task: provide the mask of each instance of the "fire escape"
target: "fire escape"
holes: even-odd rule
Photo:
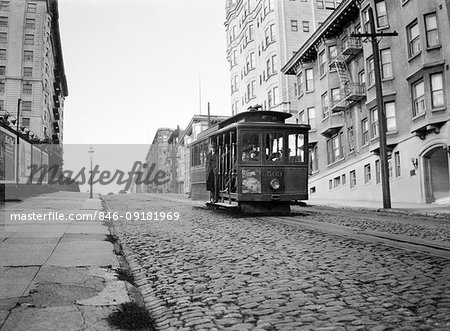
[[[348,63],[363,51],[362,42],[360,38],[351,37],[344,41],[337,56],[329,62],[329,66],[330,70],[336,70],[341,84],[340,93],[332,98],[331,103],[331,111],[335,113],[347,110],[353,105],[366,97],[365,84],[353,82],[350,75],[347,64]]]

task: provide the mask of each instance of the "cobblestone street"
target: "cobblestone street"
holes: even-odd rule
[[[243,217],[221,212],[202,209],[144,195],[104,196],[107,209],[123,214],[127,212],[179,212],[179,220],[146,220],[114,221],[114,228],[149,309],[162,330],[222,329],[231,330],[431,330],[450,330],[450,260],[355,240],[297,227],[264,222],[263,218]],[[449,222],[442,220],[433,225],[407,224],[407,218],[377,215],[351,218],[347,214],[334,217],[331,212],[324,214],[311,212],[299,217],[351,226],[387,231],[449,243],[450,233]]]

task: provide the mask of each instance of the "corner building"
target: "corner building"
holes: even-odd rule
[[[447,41],[450,34],[449,17],[450,1],[420,0],[387,1],[381,0],[345,0],[314,34],[300,48],[284,67],[283,72],[297,78],[299,122],[311,124],[310,141],[310,196],[329,199],[371,200],[382,201],[379,149],[379,139],[373,55],[370,41],[352,37],[352,33],[370,32],[367,8],[372,7],[377,32],[398,32],[398,36],[379,38],[383,106],[387,125],[387,141],[391,197],[392,202],[431,203],[450,203],[449,160],[450,151],[449,96],[450,72],[449,67],[450,45]]]
[[[261,105],[263,110],[275,110],[292,113],[296,113],[298,109],[297,100],[297,83],[294,77],[285,76],[281,73],[280,69],[292,56],[301,44],[307,40],[318,27],[341,2],[337,0],[227,0],[226,7],[227,58],[230,65],[231,107],[233,115],[246,110],[250,107],[257,104]]]
[[[0,5],[0,107],[16,117],[19,99],[21,100],[19,121],[20,127],[28,127],[35,135],[35,140],[48,143],[62,144],[63,137],[64,99],[68,96],[68,92],[63,60],[58,19],[58,0],[17,0],[7,1],[1,0]]]

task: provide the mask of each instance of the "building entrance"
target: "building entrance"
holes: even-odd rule
[[[449,197],[450,193],[449,165],[447,149],[446,146],[439,146],[430,150],[423,156],[424,164],[425,193],[426,197],[426,203],[431,203],[443,198]]]

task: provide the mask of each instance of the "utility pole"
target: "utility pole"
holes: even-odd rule
[[[397,36],[398,32],[376,32],[373,11],[371,7],[368,8],[370,33],[355,33],[350,36],[355,37],[366,37],[371,38],[374,65],[376,94],[378,121],[380,152],[380,157],[381,177],[383,200],[383,208],[387,209],[391,209],[391,202],[389,180],[389,175],[386,134],[387,128],[386,117],[383,100],[380,62],[379,49],[377,37],[392,36]]]
[[[19,147],[20,135],[19,131],[20,127],[20,108],[22,101],[23,100],[19,98],[17,102],[17,109],[16,128],[16,187],[19,183],[19,170],[20,166],[19,161]]]

